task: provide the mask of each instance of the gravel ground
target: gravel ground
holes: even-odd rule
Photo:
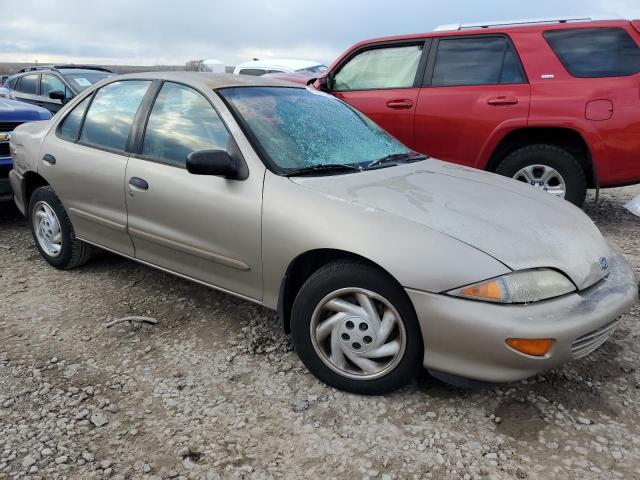
[[[95,478],[345,478],[582,479],[640,478],[640,309],[636,306],[609,342],[589,357],[525,381],[476,392],[455,389],[425,375],[395,394],[372,398],[346,394],[324,386],[307,373],[293,351],[289,338],[279,331],[273,312],[106,253],[78,271],[61,272],[47,266],[36,251],[24,220],[11,205],[0,207],[0,478],[90,479]],[[623,250],[640,276],[640,220],[624,211],[622,205],[640,193],[640,186],[604,191],[598,206],[590,202],[586,209],[610,241]],[[158,325],[120,325],[107,330],[105,322],[127,315],[143,315],[158,318]]]

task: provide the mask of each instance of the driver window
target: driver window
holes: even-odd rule
[[[41,80],[41,95],[48,97],[51,92],[56,91],[60,91],[65,93],[65,98],[71,98],[72,94],[63,82],[56,76],[47,74],[43,74]]]
[[[142,155],[161,160],[173,165],[184,167],[186,163],[186,158],[191,152],[203,150],[226,150],[230,139],[230,135],[216,111],[205,97],[191,88],[177,83],[165,82],[158,95],[148,121],[144,137]]]
[[[341,69],[335,76],[333,90],[338,91],[407,88],[413,87],[417,71],[423,51],[423,44],[379,48],[365,51],[358,54],[345,65]]]

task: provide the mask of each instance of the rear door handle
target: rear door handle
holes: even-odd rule
[[[138,177],[131,177],[129,180],[129,185],[135,189],[140,190],[148,190],[149,186],[148,182]]]
[[[53,155],[47,154],[45,154],[42,158],[43,161],[48,164],[52,165],[56,164],[56,159]]]
[[[400,110],[405,109],[411,109],[413,106],[413,101],[409,99],[394,99],[396,100],[391,100],[386,103],[387,107],[391,109],[396,109]]]
[[[506,97],[497,97],[489,98],[486,102],[491,106],[504,106],[517,105],[519,102],[517,97],[508,97],[504,96]]]

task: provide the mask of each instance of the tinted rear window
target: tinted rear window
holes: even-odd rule
[[[508,39],[501,36],[466,38],[453,38],[443,39],[439,41],[432,82],[433,86],[488,85],[495,84],[524,83],[525,79],[520,63]]]
[[[19,86],[18,87],[18,91],[29,94],[37,94],[38,85],[39,81],[39,75],[29,75],[23,76]]]
[[[80,137],[81,142],[96,146],[118,151],[124,151],[127,143],[130,130],[136,113],[151,82],[144,80],[127,80],[108,84],[97,91],[86,114]]]
[[[75,141],[77,140],[80,130],[84,113],[91,98],[90,96],[86,98],[71,111],[63,121],[59,129],[59,135],[66,140]]]
[[[602,29],[583,29],[548,31],[544,35],[548,43],[571,75],[581,78],[594,78],[628,76],[640,72],[640,48],[626,31],[621,28],[604,28]]]

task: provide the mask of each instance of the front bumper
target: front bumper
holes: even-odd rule
[[[10,169],[12,168],[11,157],[0,157],[0,201],[10,200],[13,196],[8,177],[7,176]]]
[[[589,354],[607,340],[614,331],[620,316],[629,311],[638,298],[638,290],[633,271],[620,252],[612,249],[609,275],[594,286],[559,298],[527,305],[498,305],[412,290],[406,290],[416,310],[422,332],[425,351],[423,363],[427,369],[455,376],[487,382],[507,382],[519,380]],[[507,338],[551,338],[557,340],[545,357],[534,357],[512,350],[505,342]]]
[[[0,202],[8,201],[12,199],[13,195],[8,178],[0,176]]]

